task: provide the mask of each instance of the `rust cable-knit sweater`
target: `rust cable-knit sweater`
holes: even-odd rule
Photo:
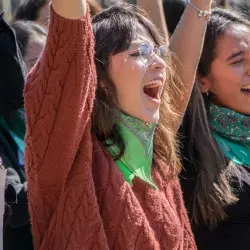
[[[96,71],[94,62],[93,37],[89,13],[83,20],[68,20],[59,16],[52,10],[47,44],[39,62],[28,77],[25,93],[25,106],[27,114],[26,159],[26,169],[28,180],[28,187],[29,209],[31,218],[35,249],[58,250],[98,249],[103,250],[108,249],[141,250],[150,249],[183,250],[196,248],[183,202],[182,193],[177,179],[167,182],[163,180],[155,165],[153,169],[153,175],[159,190],[154,190],[147,184],[135,178],[134,186],[130,187],[123,177],[115,163],[106,150],[91,131],[91,115],[96,86]]]

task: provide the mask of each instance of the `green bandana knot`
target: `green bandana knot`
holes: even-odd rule
[[[118,128],[123,141],[125,150],[123,156],[118,160],[116,162],[117,165],[124,177],[127,182],[132,186],[132,182],[135,177],[139,178],[153,187],[157,190],[157,187],[154,182],[151,175],[151,171],[153,156],[153,147],[154,135],[156,124],[154,123],[147,123],[136,118],[127,115],[123,113],[119,113],[116,124]],[[119,155],[120,150],[117,145],[113,144],[112,146],[108,146],[107,148],[112,157]]]

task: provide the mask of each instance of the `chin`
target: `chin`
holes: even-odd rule
[[[160,113],[159,108],[157,109],[148,109],[145,108],[141,109],[136,109],[132,111],[124,110],[126,109],[121,109],[121,111],[128,115],[143,121],[149,123],[158,123],[160,117]]]
[[[158,123],[160,117],[159,110],[153,112],[149,110],[146,111],[142,113],[144,114],[141,114],[139,119],[140,119],[148,123]]]

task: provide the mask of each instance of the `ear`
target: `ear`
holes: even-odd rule
[[[210,91],[211,87],[211,82],[208,76],[202,77],[198,75],[196,76],[196,80],[199,85],[199,87],[201,91],[201,93],[206,93]]]

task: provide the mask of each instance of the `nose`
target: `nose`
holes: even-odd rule
[[[161,71],[165,70],[167,66],[167,62],[165,62],[162,58],[155,54],[154,55],[152,61],[150,65],[151,70],[157,71]]]

